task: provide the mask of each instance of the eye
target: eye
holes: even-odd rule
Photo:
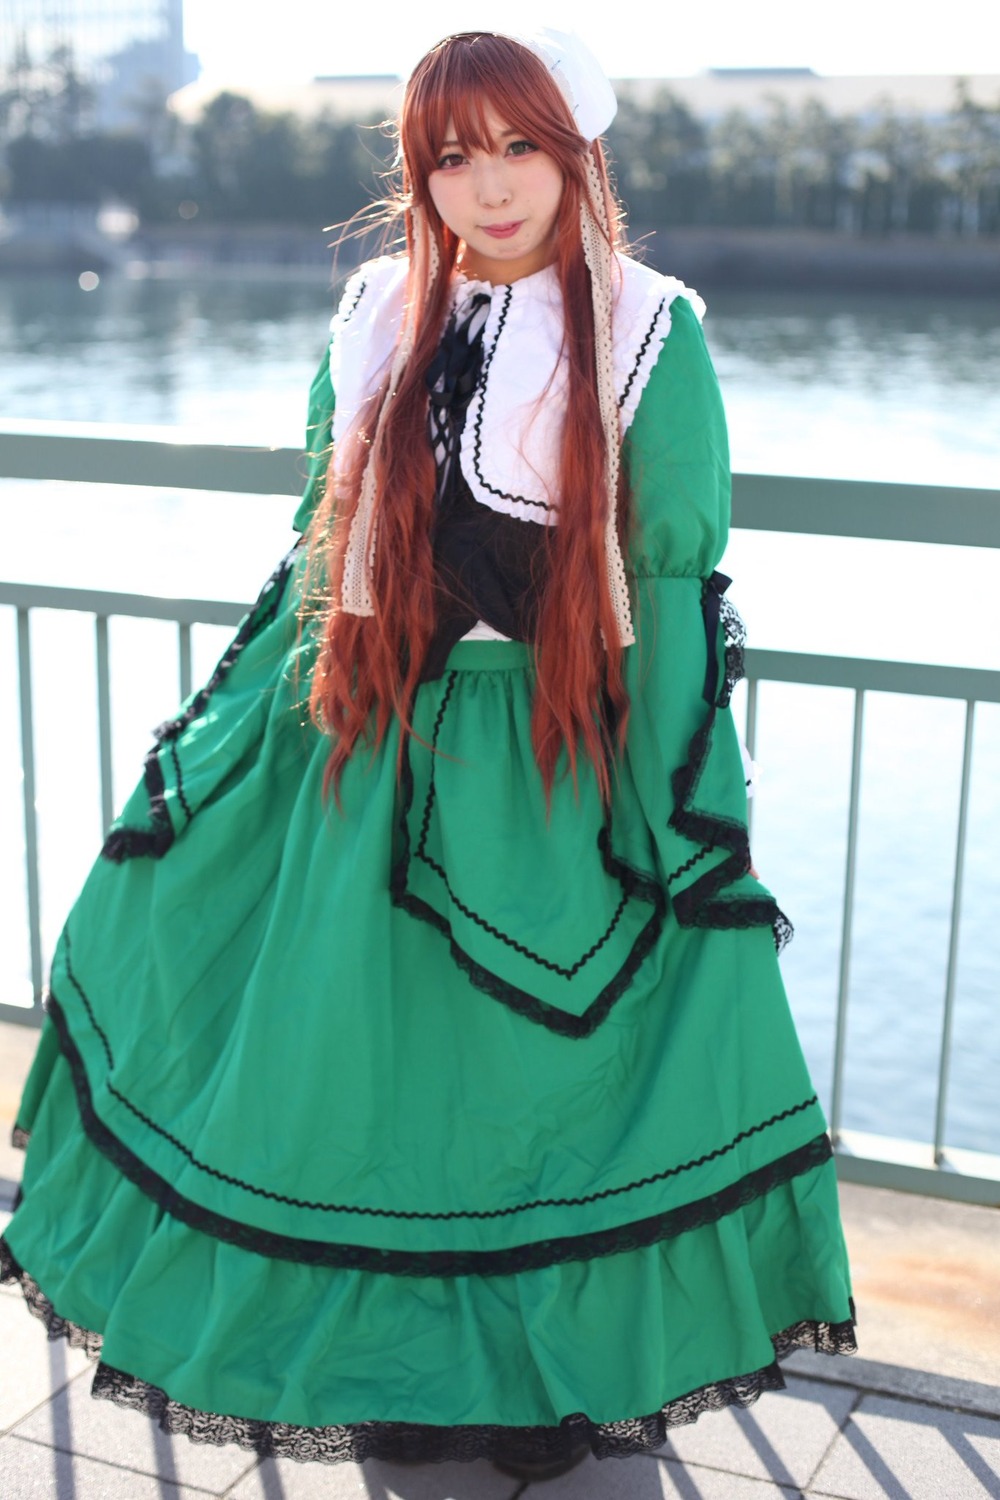
[[[536,152],[539,148],[533,143],[527,140],[516,140],[511,142],[508,148],[508,154],[515,156],[524,156]]]
[[[462,154],[455,152],[448,152],[440,156],[436,164],[437,170],[447,170],[464,164],[466,159]]]

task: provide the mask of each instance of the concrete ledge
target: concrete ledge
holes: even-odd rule
[[[801,1378],[848,1387],[864,1392],[893,1395],[952,1410],[1000,1418],[1000,1387],[978,1382],[937,1375],[930,1372],[853,1357],[840,1359],[802,1349],[782,1361],[782,1369]]]

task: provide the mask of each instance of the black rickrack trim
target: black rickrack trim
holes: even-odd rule
[[[770,926],[779,953],[793,935],[793,926],[770,895],[725,898],[722,891],[752,867],[747,825],[694,806],[694,794],[704,769],[718,712],[728,708],[735,685],[743,677],[745,629],[737,611],[721,593],[728,581],[717,574],[703,581],[702,604],[706,619],[716,617],[722,623],[726,645],[717,670],[722,682],[705,718],[690,741],[687,761],[671,775],[674,807],[668,825],[701,848],[667,877],[668,890],[703,857],[717,850],[728,851],[725,858],[683,890],[670,893],[674,913],[681,926],[718,929],[742,929]]]
[[[549,511],[554,508],[545,502],[507,493],[489,483],[483,475],[481,465],[482,427],[490,368],[502,333],[504,329],[513,293],[513,286],[507,285],[493,342],[485,357],[478,385],[478,404],[473,426],[473,468],[479,482],[486,491],[510,502]]]
[[[390,1210],[360,1206],[306,1201],[265,1189],[220,1171],[199,1160],[191,1150],[142,1111],[108,1080],[105,1085],[110,1093],[143,1124],[166,1140],[197,1169],[214,1178],[268,1200],[301,1209],[407,1220],[442,1221],[501,1219],[536,1209],[558,1207],[579,1207],[632,1192],[706,1165],[727,1155],[743,1142],[813,1106],[818,1100],[814,1095],[736,1134],[729,1142],[702,1155],[623,1185],[580,1196],[539,1199],[501,1209],[436,1211]],[[62,1048],[74,1074],[78,1096],[82,1087],[86,1094],[88,1110],[93,1112],[89,1080],[59,1001],[50,992],[48,1005]],[[114,1065],[106,1036],[96,1021],[88,998],[74,977],[73,981],[86,1008],[88,1016],[104,1047],[109,1073]]]
[[[62,933],[63,954],[68,978],[81,1000],[92,1028],[101,1042],[109,1075],[114,1069],[114,1058],[109,1039],[105,1031],[98,1021],[88,996],[77,978],[72,962],[72,942],[67,924]],[[50,989],[46,997],[46,1011],[52,1017],[60,1036],[70,1036],[60,1004]],[[130,1108],[134,1108],[117,1091],[116,1096]]]
[[[332,1243],[281,1234],[229,1218],[188,1199],[114,1135],[95,1113],[85,1070],[57,1001],[51,1000],[51,1014],[73,1078],[82,1125],[90,1141],[129,1180],[171,1216],[204,1234],[270,1258],[413,1277],[510,1274],[639,1249],[716,1221],[831,1159],[830,1139],[823,1134],[710,1195],[665,1212],[605,1230],[526,1243],[496,1250],[400,1251],[364,1245]],[[372,1217],[418,1219],[500,1218],[531,1207],[572,1206],[613,1196],[674,1176],[728,1154],[737,1144],[812,1106],[815,1096],[743,1132],[727,1146],[633,1184],[574,1200],[541,1200],[538,1204],[483,1212],[422,1213],[306,1204],[240,1182],[198,1162],[184,1146],[179,1147],[193,1164],[217,1179],[248,1189],[260,1197],[298,1207],[311,1207]],[[160,1128],[140,1114],[155,1131]]]
[[[652,339],[655,329],[666,304],[666,298],[662,298],[660,302],[652,321],[643,339],[621,395],[618,402],[619,410],[623,408],[639,371],[643,359]]]
[[[656,944],[666,914],[667,902],[665,891],[656,880],[631,866],[612,851],[610,816],[598,834],[598,848],[605,870],[621,883],[623,894],[650,903],[653,912],[639,933],[621,969],[580,1015],[572,1014],[512,984],[476,961],[456,940],[449,920],[441,913],[406,887],[411,854],[408,822],[414,796],[414,780],[407,741],[402,758],[398,826],[400,852],[393,866],[389,884],[393,904],[432,926],[448,940],[452,959],[474,986],[522,1016],[572,1040],[591,1036],[626,992],[644,959]]]
[[[358,288],[355,296],[349,307],[339,314],[339,323],[342,325],[352,317],[358,306],[367,288],[367,278],[363,278]]]
[[[118,863],[140,856],[162,858],[173,844],[176,836],[166,804],[166,786],[159,755],[164,745],[169,743],[179,801],[188,823],[194,816],[185,796],[181,766],[175,741],[204,710],[210,698],[229,674],[246,645],[275,620],[293,566],[294,548],[282,561],[264,585],[254,605],[243,620],[208,681],[194,696],[182,714],[161,724],[154,732],[154,743],[147,755],[144,766],[144,778],[150,810],[150,828],[120,825],[111,830],[101,850],[102,858]]]
[[[437,1462],[517,1457],[522,1462],[551,1462],[568,1456],[583,1443],[599,1458],[632,1456],[662,1447],[670,1428],[690,1424],[707,1411],[750,1406],[763,1392],[781,1390],[785,1383],[777,1362],[801,1347],[835,1355],[857,1352],[852,1318],[836,1323],[805,1319],[771,1336],[775,1360],[761,1369],[707,1385],[668,1402],[652,1415],[596,1424],[579,1412],[556,1426],[506,1427],[491,1424],[444,1426],[379,1421],[310,1427],[204,1412],[172,1400],[162,1389],[104,1363],[97,1364],[91,1394],[123,1407],[145,1413],[167,1434],[184,1434],[193,1441],[214,1445],[234,1444],[259,1455],[329,1463],[371,1459]],[[50,1339],[64,1338],[96,1360],[101,1354],[102,1336],[60,1317],[29,1274],[21,1268],[4,1240],[0,1237],[0,1281],[19,1281],[29,1310],[44,1323]]]
[[[444,867],[427,853],[426,847],[436,795],[436,763],[440,732],[458,674],[451,671],[434,722],[431,743],[431,766],[419,837],[413,856],[435,873],[442,882],[453,905],[468,919],[499,941],[546,970],[568,980],[573,979],[608,942],[617,928],[629,900],[629,891],[623,887],[617,906],[605,931],[572,965],[564,966],[535,952],[497,927],[465,904],[454,889]]]

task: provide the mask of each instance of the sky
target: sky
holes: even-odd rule
[[[839,0],[835,7],[822,7],[799,0],[715,0],[695,10],[659,0],[578,0],[573,6],[485,2],[461,7],[457,17],[442,6],[439,21],[429,16],[434,7],[411,0],[319,5],[315,0],[282,0],[280,7],[265,7],[258,23],[249,7],[234,8],[231,0],[184,0],[186,46],[201,55],[204,78],[230,82],[306,78],[319,74],[406,73],[427,48],[451,30],[516,28],[532,15],[536,23],[574,29],[588,42],[612,77],[689,76],[711,67],[807,66],[822,74],[1000,73],[1000,9],[995,0],[950,0],[946,7],[929,13],[897,0]]]

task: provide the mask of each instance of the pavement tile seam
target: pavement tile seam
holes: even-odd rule
[[[761,1493],[773,1493],[781,1496],[785,1500],[803,1500],[806,1492],[793,1485],[786,1485],[772,1478],[762,1478],[756,1475],[740,1474],[736,1475],[732,1469],[726,1469],[699,1462],[687,1461],[661,1454],[655,1456],[658,1463],[682,1470],[686,1475],[700,1472],[711,1473],[731,1479],[738,1478],[745,1484],[755,1484],[761,1487]]]
[[[69,1377],[60,1384],[50,1390],[42,1400],[28,1410],[20,1413],[14,1422],[7,1427],[0,1430],[0,1438],[17,1435],[16,1428],[40,1411],[70,1386],[74,1381],[78,1381],[91,1374],[93,1370],[88,1366]]]
[[[131,1474],[143,1479],[155,1478],[161,1486],[168,1485],[179,1490],[191,1491],[199,1494],[210,1495],[216,1500],[220,1491],[211,1491],[187,1481],[182,1483],[166,1477],[161,1474],[151,1475],[147,1472],[137,1470],[91,1454],[84,1456],[55,1443],[46,1443],[34,1438],[19,1435],[11,1431],[7,1435],[10,1441],[15,1441],[51,1451],[62,1453],[73,1459],[81,1459],[89,1464],[98,1464],[105,1468],[114,1470],[118,1473]]]
[[[221,1500],[231,1495],[239,1485],[243,1484],[255,1470],[259,1467],[263,1460],[258,1454],[251,1457],[248,1453],[246,1468],[223,1489],[217,1492]]]
[[[808,1478],[803,1488],[805,1492],[809,1492],[811,1486],[817,1477],[836,1444],[840,1441],[864,1397],[864,1392],[859,1389],[855,1391],[855,1398],[830,1440]]]
[[[239,1474],[232,1482],[219,1492],[220,1500],[225,1500],[234,1493],[242,1485],[246,1483],[252,1473],[262,1465],[266,1460],[259,1455],[254,1455],[250,1460],[246,1469]]]

